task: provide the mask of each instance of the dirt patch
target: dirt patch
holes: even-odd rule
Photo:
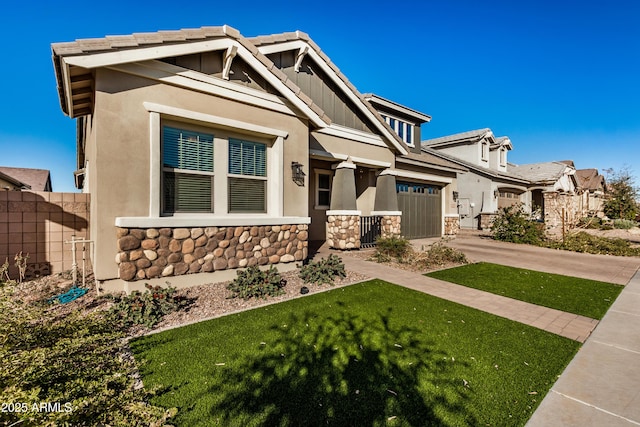
[[[576,233],[582,231],[595,236],[609,238],[619,238],[630,242],[635,245],[640,245],[640,228],[634,227],[628,230],[622,229],[603,230],[597,229],[575,229],[571,230],[572,233]]]

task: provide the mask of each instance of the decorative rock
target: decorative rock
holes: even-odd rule
[[[136,267],[139,269],[144,269],[151,266],[151,261],[145,258],[141,258],[135,262]]]
[[[214,271],[214,269],[213,262],[209,260],[203,263],[201,271],[206,272],[210,272]]]
[[[230,241],[228,240],[223,240],[218,243],[218,246],[222,248],[226,248],[229,247],[230,243]]]
[[[275,255],[277,251],[277,249],[273,247],[271,247],[266,249],[266,255],[269,256]]]
[[[269,258],[265,256],[258,258],[258,264],[260,265],[264,265],[268,264],[269,260]]]
[[[218,227],[208,227],[204,229],[204,231],[205,235],[209,238],[211,238],[217,234],[219,230],[218,231]]]
[[[281,256],[285,254],[286,254],[286,249],[284,248],[279,248],[276,253],[277,255]]]
[[[183,228],[178,228],[173,230],[173,238],[181,240],[190,237],[191,233],[189,229]]]
[[[146,235],[145,231],[144,231],[140,229],[130,229],[129,232],[129,234],[133,236],[139,240],[141,240],[145,239]]]
[[[169,244],[169,245],[168,249],[172,252],[180,252],[182,249],[182,244],[179,240],[173,239],[172,239]]]
[[[159,232],[161,236],[170,237],[172,234],[172,229],[170,228],[161,228],[159,231]]]
[[[193,252],[195,248],[195,243],[193,239],[189,238],[188,238],[182,242],[182,253],[184,254],[188,254],[193,253]]]
[[[157,266],[150,266],[145,272],[147,277],[149,278],[153,278],[161,276],[163,270],[161,267]]]
[[[193,256],[198,259],[201,258],[205,257],[207,254],[207,252],[205,248],[201,247],[197,247],[194,251]]]
[[[301,250],[297,250],[294,254],[293,256],[295,260],[299,261],[303,259],[303,251]]]
[[[172,253],[167,257],[167,261],[172,264],[182,261],[182,255],[179,253]]]
[[[243,233],[244,230],[243,227],[236,227],[234,231],[233,237],[240,237]]]
[[[251,227],[250,231],[250,235],[254,237],[258,236],[259,231],[259,227],[253,226],[255,227]]]
[[[188,270],[189,266],[188,264],[183,262],[179,262],[174,265],[174,275],[181,275],[185,274]]]
[[[218,247],[218,241],[215,239],[209,239],[205,246],[205,249],[209,252],[211,252]]]
[[[281,257],[280,258],[280,262],[285,263],[291,262],[294,261],[294,256],[290,254],[286,254]]]
[[[270,246],[270,242],[268,238],[264,237],[260,242],[260,246],[264,248],[268,247]]]
[[[195,240],[202,236],[204,234],[204,230],[201,228],[192,228],[190,232],[191,238]]]
[[[124,236],[118,240],[118,246],[121,251],[128,251],[140,247],[140,240],[135,237],[136,236],[131,235],[127,235],[125,236]]]
[[[220,241],[225,239],[226,233],[226,229],[221,229],[215,236],[216,240]]]
[[[274,254],[268,257],[268,260],[270,264],[275,264],[279,262],[280,261],[280,257],[279,256]]]
[[[119,268],[119,278],[126,281],[132,280],[135,276],[137,271],[136,265],[130,262],[123,262],[125,263],[120,263]]]
[[[151,239],[146,239],[141,242],[142,249],[155,249],[159,246],[158,241]]]
[[[245,258],[245,251],[241,250],[237,250],[235,256],[240,259]]]
[[[157,238],[160,234],[158,230],[156,229],[151,228],[146,230],[146,237],[149,239],[153,239]]]
[[[145,257],[151,261],[154,261],[156,258],[157,260],[158,255],[155,251],[151,250],[144,250],[144,253]]]
[[[212,261],[214,259],[214,255],[212,254],[208,254],[203,258],[205,262],[208,261]]]
[[[168,248],[169,246],[169,244],[172,239],[170,237],[161,235],[161,236],[158,237],[158,243],[160,248]]]
[[[271,231],[275,233],[279,233],[281,231],[281,227],[276,225],[271,227]]]
[[[192,254],[185,254],[183,257],[183,261],[188,264],[190,264],[197,260],[196,259]]]
[[[196,239],[195,244],[196,247],[202,247],[206,245],[209,239],[204,235],[202,235]]]
[[[141,258],[142,258],[143,254],[143,251],[141,250],[134,250],[129,253],[129,260],[132,261],[136,261]]]
[[[228,268],[233,269],[238,268],[239,264],[239,260],[236,258],[230,258],[228,261]]]
[[[136,279],[141,280],[146,278],[146,274],[144,270],[140,269],[142,270],[138,270],[136,274]]]
[[[189,273],[196,273],[200,271],[201,269],[201,265],[196,261],[194,262],[192,262],[189,266]]]
[[[158,258],[151,264],[154,266],[160,267],[163,268],[168,264],[166,258]]]
[[[226,229],[225,240],[229,240],[233,237],[234,237],[235,228],[231,227],[230,227]]]
[[[217,258],[219,258],[223,256],[224,254],[224,249],[220,247],[218,247],[213,251],[213,255]]]
[[[239,243],[242,244],[243,244],[249,239],[250,235],[249,231],[244,231],[239,237]]]
[[[172,265],[167,265],[162,271],[162,276],[165,277],[173,275],[174,270],[174,266]]]
[[[248,260],[246,259],[240,259],[238,263],[238,266],[241,268],[243,268],[247,266],[248,262]]]
[[[126,228],[116,228],[116,237],[119,239],[125,236],[129,233],[129,230]]]
[[[300,240],[307,240],[308,236],[308,232],[306,231],[300,231],[298,234],[297,238]],[[358,232],[359,234],[359,229]]]
[[[229,259],[236,256],[236,252],[234,247],[228,247],[224,252],[224,257],[227,259]]]
[[[218,258],[213,261],[213,265],[215,270],[221,270],[226,269],[228,264],[226,259],[224,258]]]
[[[248,259],[247,260],[247,267],[249,267],[254,266],[258,264],[258,258],[253,257]]]

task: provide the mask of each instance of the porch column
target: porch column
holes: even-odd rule
[[[396,180],[389,168],[378,175],[376,183],[376,192],[374,204],[374,209],[370,215],[382,216],[381,227],[381,237],[385,238],[390,237],[399,237],[401,234],[401,219],[402,213],[398,208],[398,199],[396,187]]]
[[[338,165],[332,182],[331,191],[330,209],[326,211],[327,217],[327,225],[326,229],[327,239],[327,243],[330,248],[343,249],[354,249],[360,247],[360,219],[361,211],[357,210],[356,203],[356,196],[355,173],[356,166],[349,158]]]

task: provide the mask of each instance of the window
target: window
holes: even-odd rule
[[[213,183],[214,175],[213,156],[214,152],[213,135],[164,126],[162,132],[162,153],[163,164],[162,177],[164,212],[213,212]]]
[[[315,209],[329,209],[330,205],[331,185],[331,180],[332,176],[329,171],[321,170],[316,170],[315,175],[315,186],[316,192]]]
[[[267,158],[267,149],[265,144],[230,138],[228,144],[229,167],[228,186],[228,212],[233,213],[266,213]]]
[[[413,125],[395,118],[390,117],[382,114],[382,117],[389,126],[397,133],[401,140],[402,140],[409,145],[413,146]]]
[[[486,142],[482,142],[481,147],[481,159],[487,161],[488,159],[488,154],[489,144]]]
[[[506,164],[506,149],[502,148],[500,150],[500,166],[505,166]]]

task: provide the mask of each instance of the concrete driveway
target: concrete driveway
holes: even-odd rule
[[[499,242],[479,234],[464,231],[454,239],[447,243],[448,246],[458,249],[465,253],[471,262],[478,262],[482,261],[545,272],[565,275],[625,285],[629,282],[640,267],[640,257],[619,257],[578,253],[537,247],[529,245]],[[433,243],[435,239],[419,239],[410,241],[416,248]]]

